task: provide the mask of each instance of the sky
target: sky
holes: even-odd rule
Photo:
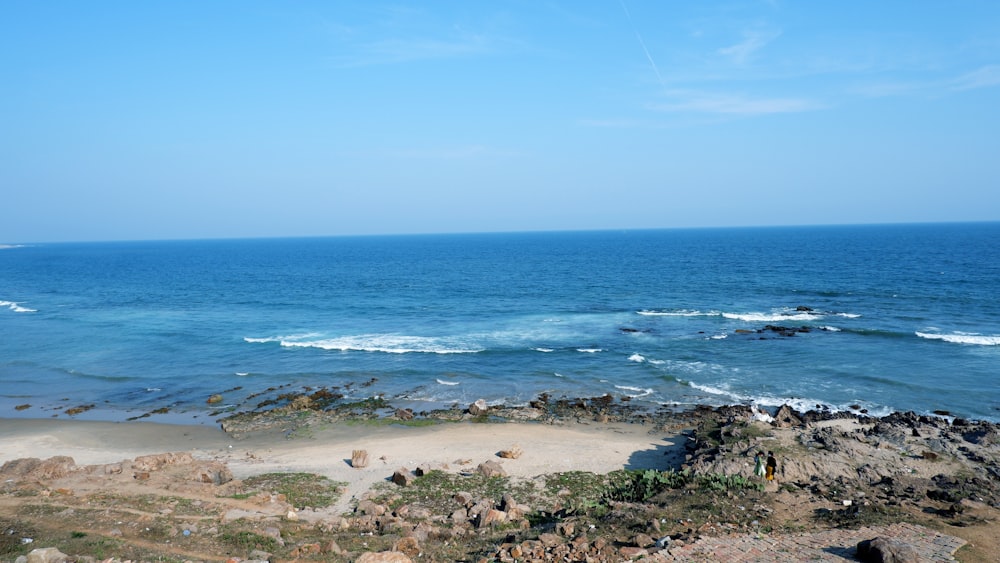
[[[526,0],[393,2],[283,1],[44,1],[0,2],[0,243],[390,234],[968,221],[1000,221],[1000,2],[897,0],[792,1]]]

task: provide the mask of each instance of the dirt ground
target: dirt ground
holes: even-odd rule
[[[559,534],[567,545],[584,538],[594,553],[606,543],[619,555],[641,549],[642,537],[675,539],[675,543],[693,543],[704,537],[797,534],[813,531],[912,522],[966,541],[954,557],[965,563],[1000,562],[998,512],[997,446],[992,425],[960,427],[941,421],[848,419],[797,421],[788,426],[754,421],[741,412],[708,411],[667,426],[641,426],[589,421],[579,424],[441,424],[428,428],[347,427],[237,441],[198,429],[158,429],[149,437],[135,436],[136,425],[100,426],[5,425],[0,452],[0,561],[12,561],[36,548],[54,547],[78,561],[202,561],[253,560],[352,561],[362,553],[411,549],[413,559],[437,561],[504,561],[513,542]],[[664,490],[644,501],[599,501],[580,484],[617,470],[687,471],[705,475],[751,476],[752,452],[772,449],[780,459],[777,479],[759,488],[728,485],[717,490],[687,486]],[[454,495],[441,492],[453,483],[482,498],[517,497],[523,516],[500,525],[482,526],[456,519]],[[506,470],[502,480],[481,479],[475,468],[491,459]],[[351,467],[351,453],[364,447],[371,453],[368,468]],[[306,476],[295,483],[254,478],[275,473]],[[421,474],[429,470],[438,476],[433,488],[421,489]],[[404,486],[390,482],[398,468],[408,469]],[[501,457],[514,443],[521,455]],[[41,455],[20,457],[21,447]],[[551,487],[557,474],[565,485]]]

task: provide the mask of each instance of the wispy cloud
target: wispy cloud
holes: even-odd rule
[[[476,144],[465,145],[428,147],[396,148],[373,151],[381,158],[434,160],[459,160],[483,158],[505,157],[520,156],[519,152]]]
[[[494,43],[487,37],[473,34],[462,34],[456,37],[446,38],[389,38],[377,41],[352,45],[350,54],[340,56],[335,59],[339,66],[348,67],[394,64],[424,60],[453,58],[488,53],[494,49]]]
[[[687,112],[741,116],[747,116],[804,112],[822,109],[827,106],[816,101],[802,98],[768,97],[748,97],[740,95],[682,91],[669,92],[672,101],[648,105],[650,109],[663,112]]]
[[[975,70],[951,77],[943,77],[930,78],[920,81],[888,81],[865,84],[851,89],[857,93],[867,97],[922,96],[939,97],[962,91],[1000,86],[1000,65],[985,65]]]
[[[781,35],[781,31],[775,30],[748,30],[743,33],[743,40],[736,44],[718,49],[717,53],[728,58],[737,64],[744,64],[758,51],[775,39]]]
[[[951,89],[961,91],[995,86],[1000,85],[1000,65],[986,65],[974,71],[961,75],[950,82]]]

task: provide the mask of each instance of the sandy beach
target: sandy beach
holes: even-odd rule
[[[777,545],[794,557],[811,560],[851,560],[860,542],[879,538],[928,560],[993,561],[998,545],[995,533],[1000,495],[995,486],[1000,430],[993,424],[919,416],[906,412],[882,418],[781,410],[767,423],[748,407],[719,407],[650,419],[639,413],[589,416],[586,409],[542,422],[497,418],[408,425],[391,419],[349,418],[283,409],[252,431],[228,433],[214,426],[34,419],[0,419],[0,522],[0,562],[40,545],[78,554],[54,561],[143,561],[166,557],[182,561],[509,561],[532,553],[531,560],[652,561],[701,561],[759,552],[751,561],[779,561],[770,553]],[[296,502],[273,485],[249,486],[272,474],[304,474],[331,479],[338,491],[326,505]],[[780,463],[773,482],[752,476],[753,452],[775,450]],[[357,449],[368,452],[368,465],[354,468],[351,457]],[[503,468],[499,480],[482,470],[490,464]],[[670,486],[659,478],[671,475],[683,477]],[[622,475],[634,481],[622,490]]]
[[[132,422],[128,423],[51,420],[0,419],[0,463],[23,458],[72,457],[78,465],[111,464],[141,456],[167,452],[189,452],[197,459],[225,462],[237,479],[265,472],[310,472],[347,484],[347,492],[335,508],[346,509],[349,502],[400,467],[415,469],[419,464],[456,470],[497,459],[510,477],[527,478],[543,474],[571,471],[606,473],[619,469],[665,469],[678,467],[683,459],[683,441],[676,436],[650,435],[642,425],[625,424],[457,423],[412,427],[399,425],[379,426],[355,422],[291,435],[280,432],[260,433],[238,441],[215,427]],[[362,470],[352,467],[350,461],[353,450],[367,450],[372,463]],[[497,453],[517,445],[524,453],[516,459],[500,459]]]

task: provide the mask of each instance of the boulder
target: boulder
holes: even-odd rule
[[[495,477],[505,477],[507,475],[501,464],[493,460],[489,460],[480,464],[477,468],[478,473],[488,478]]]
[[[353,450],[351,460],[351,466],[358,469],[362,468],[367,467],[369,463],[368,456],[368,452],[365,450]]]
[[[219,462],[209,462],[193,471],[190,478],[195,481],[217,485],[221,485],[233,480],[233,475],[227,465]]]
[[[913,548],[907,544],[895,540],[879,537],[859,542],[857,546],[857,560],[867,563],[920,563],[921,559]]]
[[[507,513],[497,509],[492,508],[480,513],[477,520],[476,525],[477,528],[482,528],[501,524],[507,521]]]
[[[802,421],[794,410],[789,405],[785,404],[780,407],[774,416],[774,421],[772,424],[780,428],[789,428],[802,425]]]
[[[520,446],[515,444],[509,448],[498,452],[499,457],[509,459],[516,459],[523,455],[523,451]]]
[[[487,414],[489,409],[488,405],[484,399],[479,399],[470,405],[468,409],[469,413],[473,416],[482,416]]]
[[[56,456],[43,460],[36,458],[25,458],[8,461],[0,468],[0,474],[37,479],[56,479],[64,477],[77,468],[73,458],[66,456]]]
[[[407,468],[399,468],[394,473],[391,480],[398,485],[404,487],[410,485],[416,478]]]
[[[412,559],[404,553],[396,551],[385,551],[383,552],[370,552],[361,554],[355,561],[355,563],[412,563]]]
[[[168,465],[193,464],[195,460],[191,454],[187,452],[180,452],[176,453],[165,453],[142,456],[135,458],[132,463],[133,469],[139,472],[149,472],[156,471]]]
[[[69,556],[63,553],[54,547],[49,547],[47,548],[41,548],[32,550],[27,556],[26,559],[27,563],[63,563],[69,561]]]
[[[394,546],[393,551],[401,552],[410,557],[415,558],[419,556],[421,552],[419,542],[415,537],[410,536],[399,539]]]

